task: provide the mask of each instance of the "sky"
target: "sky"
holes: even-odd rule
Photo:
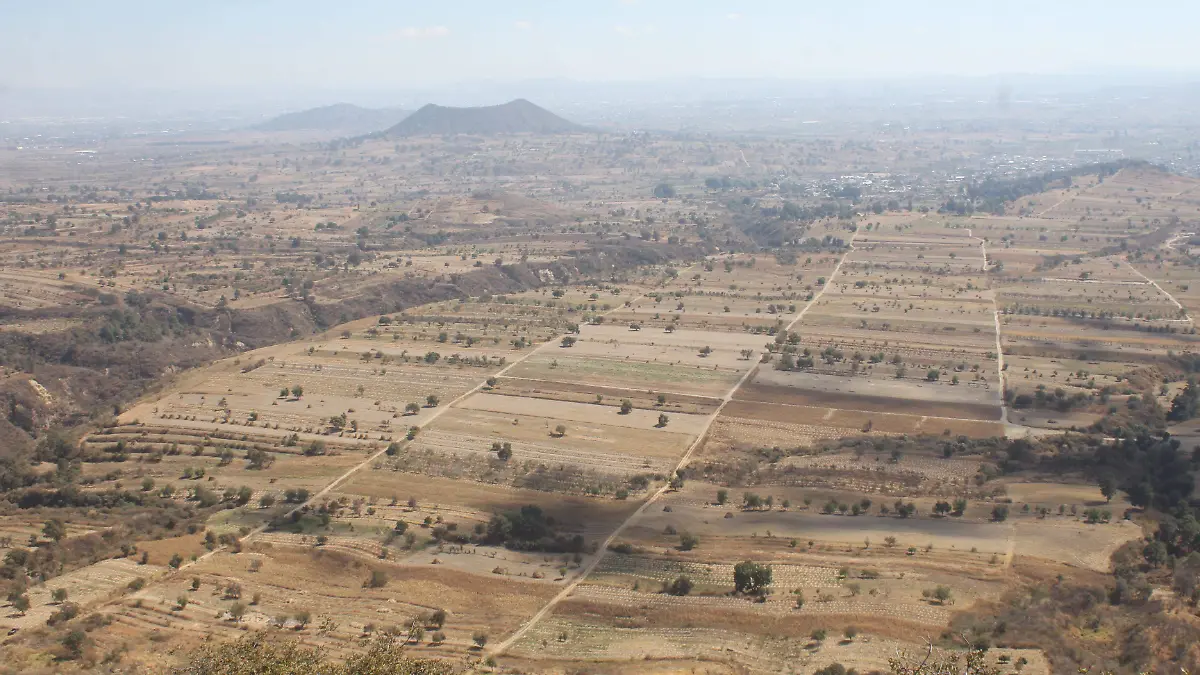
[[[583,81],[638,81],[683,78],[883,78],[937,75],[974,76],[1013,73],[1051,74],[1141,69],[1200,72],[1200,49],[1195,49],[1194,27],[1200,23],[1200,2],[1151,0],[907,0],[555,0],[342,0],[335,2],[295,0],[0,0],[0,87],[206,88],[210,87],[418,88],[460,82],[566,78]]]

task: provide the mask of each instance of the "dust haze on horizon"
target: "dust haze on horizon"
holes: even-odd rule
[[[0,60],[10,66],[0,78],[0,117],[172,114],[184,111],[273,113],[344,101],[362,105],[411,107],[428,102],[465,105],[496,104],[518,96],[571,103],[611,101],[660,102],[828,94],[847,95],[954,89],[966,93],[1018,86],[1033,92],[1104,85],[1179,84],[1200,71],[1200,55],[1192,47],[1187,29],[1200,19],[1200,8],[1183,3],[1149,2],[1134,12],[1112,3],[1018,1],[962,4],[936,0],[902,3],[867,0],[846,3],[736,2],[684,2],[680,0],[610,0],[569,3],[523,1],[499,4],[472,1],[442,6],[373,0],[333,6],[316,2],[216,2],[167,5],[123,0],[102,4],[82,2],[4,7]]]

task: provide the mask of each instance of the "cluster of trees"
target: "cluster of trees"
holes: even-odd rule
[[[1147,166],[1147,162],[1135,160],[1120,160],[1115,162],[1098,163],[1081,166],[1066,170],[1050,171],[1042,174],[1011,179],[987,179],[981,182],[968,184],[961,195],[948,199],[939,209],[939,213],[956,213],[960,215],[982,211],[1002,215],[1006,204],[1030,195],[1041,193],[1050,189],[1071,187],[1074,177],[1096,174],[1103,178],[1114,174],[1120,169],[1131,166]]]
[[[547,515],[537,505],[525,505],[517,511],[508,511],[494,515],[489,522],[483,535],[481,543],[492,545],[502,545],[510,549],[564,553],[583,553],[585,548],[585,542],[582,535],[568,535],[557,531],[558,524],[553,517]]]
[[[392,675],[449,675],[456,670],[449,662],[409,657],[404,651],[402,642],[392,635],[382,635],[375,638],[365,650],[357,651],[344,662],[332,661],[320,648],[303,646],[297,641],[286,641],[275,639],[262,632],[256,632],[230,642],[205,644],[190,656],[188,664],[172,671],[173,675],[260,675],[268,673],[308,673],[314,675],[369,675],[385,673]],[[481,642],[486,643],[486,635]]]

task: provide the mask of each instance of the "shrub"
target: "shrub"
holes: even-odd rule
[[[673,581],[669,585],[666,590],[668,594],[675,596],[685,596],[690,593],[694,586],[693,582],[686,576],[680,575]]]

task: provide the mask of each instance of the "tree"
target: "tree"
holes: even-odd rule
[[[68,659],[78,659],[82,654],[83,648],[87,645],[88,639],[87,634],[82,630],[76,629],[69,632],[62,639],[61,643],[66,651]]]
[[[26,595],[22,594],[17,596],[11,600],[12,606],[20,615],[24,616],[26,612],[30,609],[31,605],[30,598]]]
[[[688,532],[680,533],[680,549],[684,551],[690,551],[699,545],[700,541],[698,537]]]
[[[291,392],[293,397],[298,400],[302,398],[303,392],[304,391],[302,386],[297,384],[291,388]]]
[[[669,420],[668,416],[664,413],[660,413],[658,417],[658,421],[656,426],[659,428],[663,428],[668,425]]]
[[[672,198],[676,196],[676,191],[673,186],[663,181],[655,186],[653,193],[656,198],[663,199]]]
[[[65,524],[62,521],[55,519],[45,521],[42,531],[43,535],[57,543],[67,535]]]
[[[633,409],[633,405],[632,402],[626,399],[621,402],[619,414],[625,415],[631,413]]]
[[[995,522],[1002,522],[1006,520],[1009,514],[1009,508],[1005,505],[998,505],[992,508],[991,519]]]
[[[487,633],[481,632],[477,632],[472,635],[472,640],[477,647],[481,649],[486,645],[488,641],[488,637]]]
[[[933,508],[934,515],[945,516],[951,512],[952,508],[951,503],[941,500],[936,502]]]
[[[858,628],[852,625],[844,628],[843,634],[845,639],[852,642],[857,636],[859,632]]]
[[[723,505],[727,504],[728,500],[728,491],[724,489],[718,489],[716,497],[718,505]]]
[[[52,591],[51,595],[53,602],[60,604],[64,602],[68,598],[68,593],[67,589],[63,588],[57,588]]]
[[[693,582],[686,576],[680,574],[667,588],[667,593],[676,596],[685,596],[690,593],[694,586]]]
[[[411,402],[405,405],[405,413],[411,415],[419,413],[421,407],[419,403]]]
[[[497,451],[497,458],[506,462],[512,457],[512,446],[510,442],[504,442]]]
[[[735,591],[744,594],[762,594],[772,581],[772,568],[750,561],[743,561],[734,566],[734,576]]]
[[[933,590],[931,596],[941,605],[947,605],[952,599],[952,591],[948,586],[940,585]]]
[[[429,618],[429,625],[439,628],[443,627],[448,617],[446,610],[439,608],[432,613]]]
[[[567,429],[564,425],[560,424],[556,426],[554,431],[554,435],[561,438],[561,437],[565,436]]]
[[[431,394],[427,396],[426,401],[427,406],[431,408],[438,406],[440,401],[439,397]]]
[[[1179,422],[1189,420],[1200,414],[1200,390],[1195,379],[1189,379],[1184,390],[1174,398],[1166,417],[1167,421]]]
[[[564,336],[561,340],[561,346],[564,348],[568,348],[572,347],[576,344],[577,340],[574,336]]]
[[[1115,479],[1110,476],[1106,476],[1100,480],[1099,485],[1102,495],[1105,497],[1106,501],[1110,503],[1117,490],[1117,485]]]
[[[370,588],[381,588],[387,585],[388,579],[386,572],[380,569],[376,569],[371,572],[370,577],[364,585]]]
[[[246,605],[240,602],[235,602],[230,607],[228,611],[231,618],[235,623],[240,623],[245,614],[247,609]]]
[[[269,452],[256,448],[252,448],[246,452],[246,459],[248,463],[246,468],[252,470],[261,470],[269,468],[274,462],[274,456]]]

